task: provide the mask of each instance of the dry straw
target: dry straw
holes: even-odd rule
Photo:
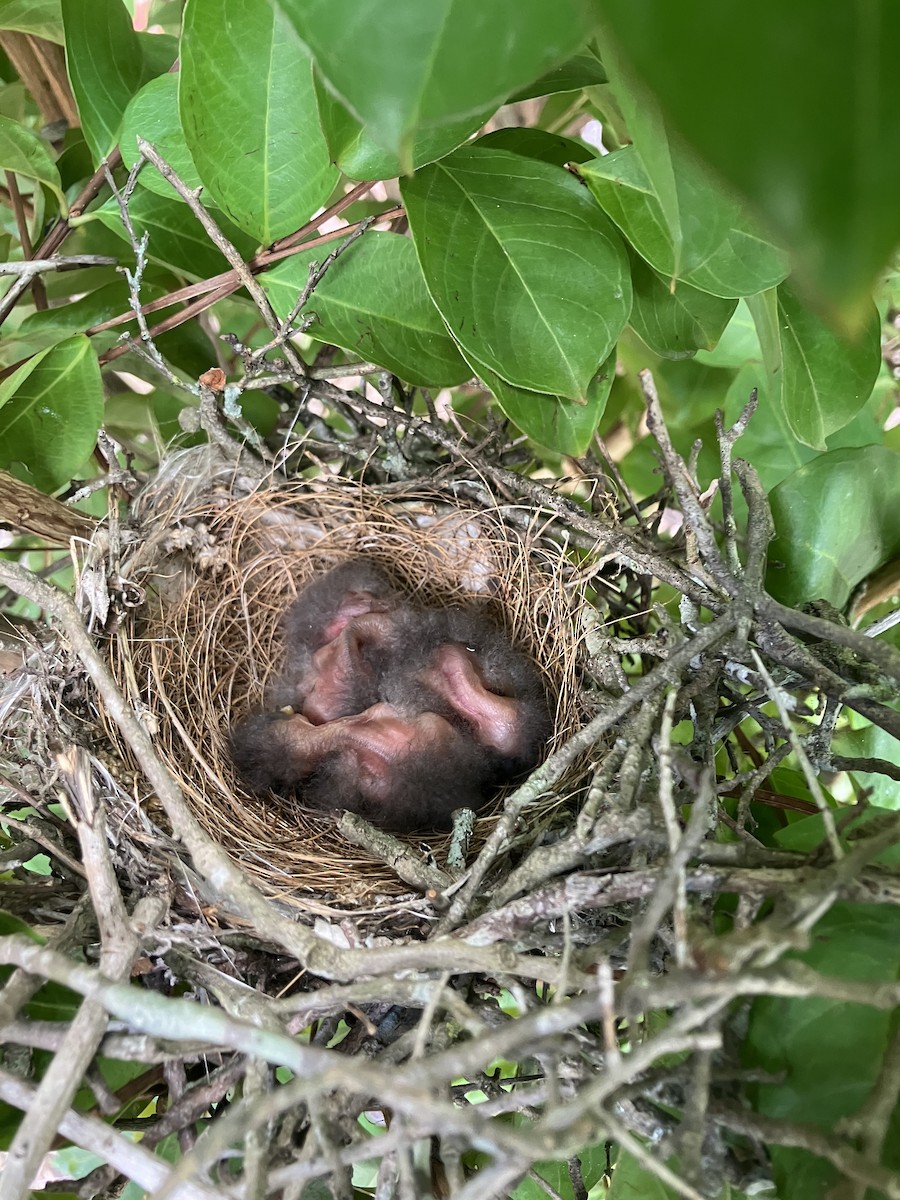
[[[316,574],[355,554],[376,559],[400,589],[430,605],[477,597],[538,662],[557,705],[556,740],[571,732],[581,716],[575,679],[579,646],[577,631],[581,589],[566,584],[572,565],[545,537],[518,533],[498,508],[474,511],[419,489],[401,498],[341,479],[247,489],[247,480],[203,478],[189,452],[168,467],[137,505],[138,532],[127,574],[145,590],[145,600],[118,629],[112,643],[112,662],[118,680],[155,735],[158,749],[206,829],[273,895],[301,904],[310,896],[371,905],[407,889],[384,863],[346,844],[332,818],[303,811],[293,802],[249,794],[236,776],[227,751],[229,723],[259,702],[268,676],[280,668],[280,617],[300,589]],[[489,813],[477,822],[475,848],[483,841],[495,818]],[[448,839],[442,834],[427,839],[439,863]],[[110,721],[106,728],[122,756],[128,755]],[[156,817],[151,796],[141,797]]]

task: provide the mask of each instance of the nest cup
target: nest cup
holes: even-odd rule
[[[379,564],[401,591],[423,604],[440,605],[476,598],[539,665],[556,712],[554,744],[574,727],[580,717],[574,678],[579,647],[577,611],[580,589],[564,586],[572,566],[558,550],[508,527],[496,510],[464,510],[422,493],[391,499],[361,485],[336,481],[196,499],[149,494],[137,511],[143,525],[130,575],[146,589],[146,603],[121,625],[112,644],[112,666],[120,684],[144,716],[160,754],[204,828],[273,896],[300,905],[311,896],[372,905],[408,890],[385,864],[345,842],[331,817],[305,810],[289,799],[250,794],[237,775],[228,751],[228,729],[236,718],[260,703],[266,683],[282,666],[281,618],[297,594],[313,577],[350,558],[365,555]],[[477,821],[473,851],[484,841],[503,797]],[[436,833],[425,839],[441,862],[449,835]],[[121,756],[129,756],[113,723],[104,719]],[[414,834],[405,840],[420,846],[424,837]]]

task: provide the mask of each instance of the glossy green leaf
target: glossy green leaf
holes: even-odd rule
[[[47,981],[29,1001],[24,1010],[25,1015],[31,1020],[56,1021],[72,1021],[81,1004],[83,998],[77,993],[52,981]]]
[[[817,452],[796,439],[789,427],[782,404],[772,400],[766,372],[761,362],[746,362],[729,388],[725,398],[724,409],[725,420],[728,425],[735,423],[746,404],[753,389],[757,389],[757,409],[738,445],[737,452],[754,466],[765,490],[769,492],[800,467],[816,458]],[[877,445],[881,439],[881,428],[872,411],[874,406],[871,401],[851,422],[829,437],[827,445],[830,450],[858,446]]]
[[[605,1200],[677,1200],[678,1193],[664,1184],[652,1170],[626,1151],[620,1148],[616,1156],[615,1167],[609,1188],[605,1190]],[[739,1196],[729,1187],[728,1200],[739,1200]]]
[[[118,141],[123,116],[128,103],[144,81],[144,60],[137,36],[132,27],[131,19],[121,0],[93,0],[89,5],[82,0],[61,0],[65,28],[67,69],[78,108],[84,134],[96,165],[113,150]]]
[[[30,179],[34,179],[48,186],[57,196],[65,213],[65,201],[57,168],[46,142],[17,123],[0,115],[0,170],[11,171]]]
[[[130,303],[126,280],[121,276],[115,280],[81,296],[76,300],[45,310],[32,312],[22,321],[17,336],[26,342],[28,346],[43,349],[128,311]],[[113,344],[127,331],[134,335],[137,331],[134,319],[92,337],[92,344],[98,354]],[[140,296],[145,303],[161,297],[167,290],[161,286],[143,281]],[[207,344],[207,360],[211,351],[205,335],[198,325],[192,324],[187,327],[180,327],[180,337],[192,336]],[[165,349],[170,334],[162,334],[156,343],[168,362],[180,367]],[[208,361],[191,375],[197,375],[208,367]]]
[[[149,233],[148,253],[151,260],[169,266],[180,275],[193,279],[207,278],[229,269],[229,265],[213,244],[186,205],[179,200],[166,198],[147,189],[137,189],[129,204],[129,210],[136,233],[139,237],[145,232]],[[257,242],[232,224],[221,214],[213,211],[212,215],[222,231],[236,247],[245,259],[250,259],[257,247]],[[113,198],[94,214],[106,226],[127,242],[128,236],[122,225],[118,205]]]
[[[767,586],[773,597],[792,605],[820,598],[843,610],[854,588],[877,568],[900,554],[900,455],[884,446],[874,445],[864,447],[840,449],[819,456],[793,473],[772,491],[770,498],[777,536],[770,547]]]
[[[67,130],[64,141],[64,148],[56,160],[56,166],[64,189],[75,187],[93,174],[93,164],[88,146],[80,130]]]
[[[0,0],[0,29],[9,30],[32,35],[60,44],[64,42],[64,34],[60,0]]]
[[[751,295],[782,281],[788,271],[785,256],[762,237],[740,209],[698,166],[683,155],[671,157],[678,187],[678,216],[682,239],[678,256],[663,208],[636,147],[627,146],[578,168],[599,202],[641,256],[666,279],[678,278],[714,295],[727,298]]]
[[[710,351],[697,351],[697,361],[710,366],[740,368],[749,360],[761,362],[759,341],[754,321],[745,300],[741,299],[729,323],[714,349]]]
[[[900,763],[900,741],[879,727],[855,716],[853,724],[848,727],[839,728],[832,741],[832,753],[853,758],[880,758],[895,764]],[[865,810],[866,817],[874,816],[877,807],[900,811],[900,782],[879,773],[853,771],[850,776],[859,790],[864,791],[868,804],[874,807]],[[895,867],[900,867],[900,843],[896,843],[889,851]]]
[[[509,103],[516,103],[527,99],[601,85],[607,82],[607,73],[604,66],[596,56],[589,51],[584,51],[561,64],[509,97]]]
[[[746,1065],[769,1073],[777,1082],[756,1085],[754,1107],[765,1116],[782,1121],[817,1125],[825,1129],[862,1108],[877,1083],[885,1061],[894,1013],[866,1005],[816,997],[798,998],[765,997],[754,1001],[743,1056]],[[895,982],[900,968],[900,910],[889,905],[838,903],[813,928],[809,950],[789,956],[824,975],[874,984]],[[802,1200],[818,1200],[831,1192],[838,1177],[834,1168],[804,1150],[772,1147],[779,1194]]]
[[[625,144],[634,144],[658,202],[672,248],[674,266],[671,277],[679,279],[685,266],[683,259],[685,250],[696,258],[707,247],[713,246],[727,232],[719,213],[710,212],[710,222],[699,230],[706,239],[705,248],[690,244],[685,248],[685,234],[682,223],[682,199],[679,194],[679,181],[673,161],[669,136],[662,113],[651,94],[637,94],[627,62],[623,60],[614,41],[604,42],[604,52],[610,76],[610,86],[627,129]],[[690,201],[686,220],[690,220]]]
[[[900,240],[900,213],[895,202],[900,189],[900,161],[893,150],[900,142],[900,110],[896,102],[896,65],[900,51],[900,8],[891,0],[873,0],[864,6],[799,0],[787,6],[775,0],[750,5],[701,0],[684,7],[664,0],[609,0],[603,11],[610,33],[682,135],[704,155],[711,165],[744,194],[781,242],[793,251],[798,267],[827,303],[854,323],[864,319],[870,284]],[[748,68],[755,82],[748,86]]]
[[[143,75],[144,82],[155,78],[170,71],[178,56],[180,40],[169,34],[138,31],[137,36],[144,66]]]
[[[0,936],[23,935],[39,945],[45,945],[47,940],[44,936],[36,931],[20,917],[4,909],[0,909]]]
[[[496,0],[488,5],[479,0],[367,0],[278,0],[311,52],[328,86],[382,146],[410,165],[412,140],[416,132],[464,120],[485,108],[498,107],[515,89],[522,88],[579,50],[590,36],[594,19],[588,0],[557,0],[550,20],[544,0]]]
[[[478,147],[503,150],[563,167],[570,162],[582,163],[591,160],[595,153],[593,148],[578,140],[536,128],[509,127],[493,131],[474,142]]]
[[[866,325],[851,341],[841,337],[810,311],[789,287],[783,285],[748,298],[747,303],[754,320],[773,404],[782,410],[781,421],[792,437],[817,450],[825,450],[830,435],[851,422],[870,397],[879,372],[881,360],[881,339],[879,315],[871,303]]]
[[[371,361],[390,370],[406,382],[423,386],[452,386],[471,377],[472,372],[461,357],[428,294],[411,240],[393,233],[371,232],[349,247],[329,267],[304,311],[318,318],[307,332],[317,339],[335,344],[364,361]],[[276,312],[282,320],[291,312],[308,278],[308,269],[315,256],[311,253],[292,257],[261,277]]]
[[[355,180],[392,179],[404,172],[398,155],[384,149],[367,132],[363,126],[325,86],[316,71],[316,94],[320,120],[332,160],[348,178]],[[415,135],[410,153],[413,170],[446,156],[461,145],[488,120],[495,110],[492,106],[454,123],[420,131]]]
[[[94,447],[103,411],[103,390],[98,363],[89,339],[77,335],[30,359],[0,385],[0,466],[9,467],[44,490],[52,491],[69,482],[74,472],[82,467]]]
[[[589,383],[614,346],[631,310],[631,285],[626,254],[617,233],[577,181],[566,172],[547,163],[477,146],[464,148],[402,182],[402,193],[426,283],[438,309],[473,367],[495,373],[515,387],[586,401]]]
[[[157,348],[168,363],[189,378],[196,379],[218,361],[217,351],[200,322],[188,322],[155,337]],[[265,402],[270,397],[263,397]]]
[[[681,280],[674,288],[633,251],[630,255],[634,301],[629,323],[651,350],[665,358],[688,358],[700,349],[713,349],[737,306],[737,300],[722,298],[692,287]]]
[[[196,169],[215,201],[234,223],[265,245],[297,229],[328,199],[338,180],[319,122],[311,62],[291,25],[277,7],[254,0],[230,0],[224,20],[220,0],[190,0],[185,13],[182,38],[179,98],[181,125]]]
[[[187,146],[181,126],[178,109],[178,78],[176,74],[167,73],[151,80],[132,99],[125,112],[120,142],[120,147],[125,165],[130,169],[139,157],[137,142],[138,135],[152,144],[188,187],[195,190],[203,185]],[[141,185],[169,198],[173,198],[175,194],[172,187],[149,162],[140,172],[139,181]]]
[[[553,451],[570,456],[580,456],[587,450],[603,416],[615,375],[615,350],[599,369],[589,385],[586,404],[579,404],[559,396],[544,395],[513,387],[494,373],[479,369],[480,377],[492,393],[505,416],[533,441]]]
[[[827,436],[847,424],[865,404],[871,393],[881,365],[880,321],[874,305],[870,301],[868,317],[853,341],[845,341],[805,306],[791,289],[783,285],[778,288],[778,321],[783,368],[781,376],[781,401],[789,427],[799,440],[816,449],[824,449]]]
[[[770,288],[745,299],[746,306],[753,318],[759,349],[769,376],[776,385],[773,390],[776,395],[780,395],[780,381],[776,377],[780,375],[782,366],[782,357],[780,333],[778,325],[778,300],[776,288]]]
[[[28,96],[24,85],[20,79],[9,82],[1,81],[5,66],[4,59],[0,55],[0,115],[19,124],[26,123],[26,110],[28,102]]]

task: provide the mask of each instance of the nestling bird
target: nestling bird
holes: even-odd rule
[[[371,560],[359,558],[328,571],[305,588],[284,616],[285,668],[265,694],[266,709],[243,717],[231,730],[231,752],[236,765],[250,789],[294,794],[306,806],[322,811],[352,810],[384,828],[400,831],[444,828],[457,807],[480,808],[500,786],[536,766],[553,727],[547,698],[536,663],[512,645],[504,632],[478,607],[426,608],[404,598]]]

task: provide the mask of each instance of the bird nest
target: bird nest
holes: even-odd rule
[[[120,685],[154,736],[157,749],[202,825],[270,894],[301,907],[311,895],[354,904],[374,904],[408,889],[378,854],[350,846],[331,817],[311,812],[288,800],[250,794],[239,778],[229,755],[228,731],[235,718],[260,703],[267,680],[282,665],[281,618],[299,590],[315,576],[352,556],[364,555],[381,566],[398,589],[421,603],[437,606],[476,598],[539,665],[556,713],[553,747],[584,719],[576,683],[582,589],[571,586],[572,563],[535,531],[514,529],[500,509],[461,508],[436,492],[399,495],[340,480],[256,485],[245,491],[234,479],[207,481],[207,487],[172,463],[137,505],[138,533],[125,574],[143,589],[143,602],[121,622],[111,643],[111,662]],[[470,851],[476,851],[491,829],[503,797],[477,821]],[[449,834],[428,837],[427,849],[444,864]],[[103,720],[120,757],[130,756],[112,719]],[[421,835],[403,839],[422,850]],[[141,799],[157,817],[151,794]],[[558,788],[547,804],[559,803]]]

